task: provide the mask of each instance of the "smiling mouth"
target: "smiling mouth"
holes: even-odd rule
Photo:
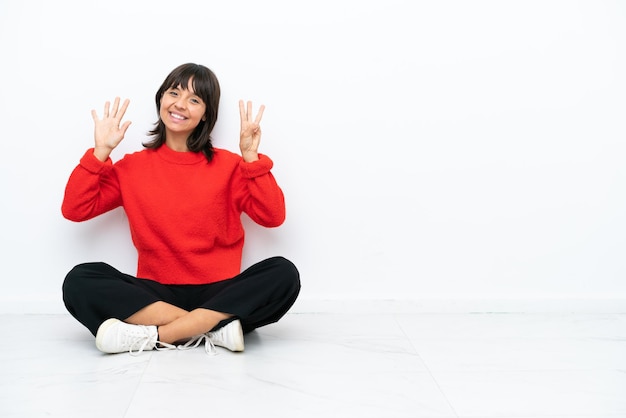
[[[186,120],[187,118],[178,114],[172,113],[171,112],[169,113],[171,117],[177,120]]]

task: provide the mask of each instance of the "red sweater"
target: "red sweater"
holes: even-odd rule
[[[164,284],[198,284],[215,282],[234,277],[240,272],[244,234],[241,218],[242,211],[261,226],[277,227],[285,220],[285,206],[283,194],[270,171],[274,163],[263,154],[258,161],[246,164],[239,155],[223,149],[215,149],[214,159],[209,163],[202,153],[176,152],[164,145],[155,150],[147,149],[127,155],[115,164],[109,159],[103,163],[93,155],[93,149],[87,150],[68,180],[62,205],[63,216],[72,221],[85,221],[122,205],[128,217],[132,239],[138,253],[137,277],[151,279]]]

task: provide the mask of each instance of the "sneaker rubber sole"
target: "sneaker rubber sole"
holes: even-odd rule
[[[96,347],[101,351],[106,353],[110,353],[109,351],[105,351],[103,344],[103,340],[107,330],[112,326],[121,321],[114,318],[110,318],[102,323],[99,327],[96,334]]]

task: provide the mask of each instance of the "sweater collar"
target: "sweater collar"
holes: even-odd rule
[[[195,164],[208,161],[202,152],[181,152],[175,151],[170,148],[165,144],[162,144],[156,151],[159,156],[165,160],[171,163],[185,165]]]

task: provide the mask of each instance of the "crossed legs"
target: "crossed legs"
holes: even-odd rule
[[[233,315],[202,308],[197,308],[191,311],[187,311],[178,307],[162,301],[157,301],[143,308],[123,321],[125,322],[138,325],[156,325],[158,329],[159,341],[171,344],[187,340],[194,336],[207,333],[222,321],[231,318]]]
[[[106,263],[84,263],[73,268],[67,275],[63,284],[63,299],[69,312],[96,336],[101,325],[110,318],[116,318],[128,324],[158,327],[159,342],[174,344],[217,329],[235,318],[240,319],[244,334],[259,327],[278,321],[294,303],[300,291],[299,273],[291,262],[281,257],[274,257],[255,264],[234,278],[207,285],[188,286],[164,285],[151,280],[139,279],[119,271]]]

